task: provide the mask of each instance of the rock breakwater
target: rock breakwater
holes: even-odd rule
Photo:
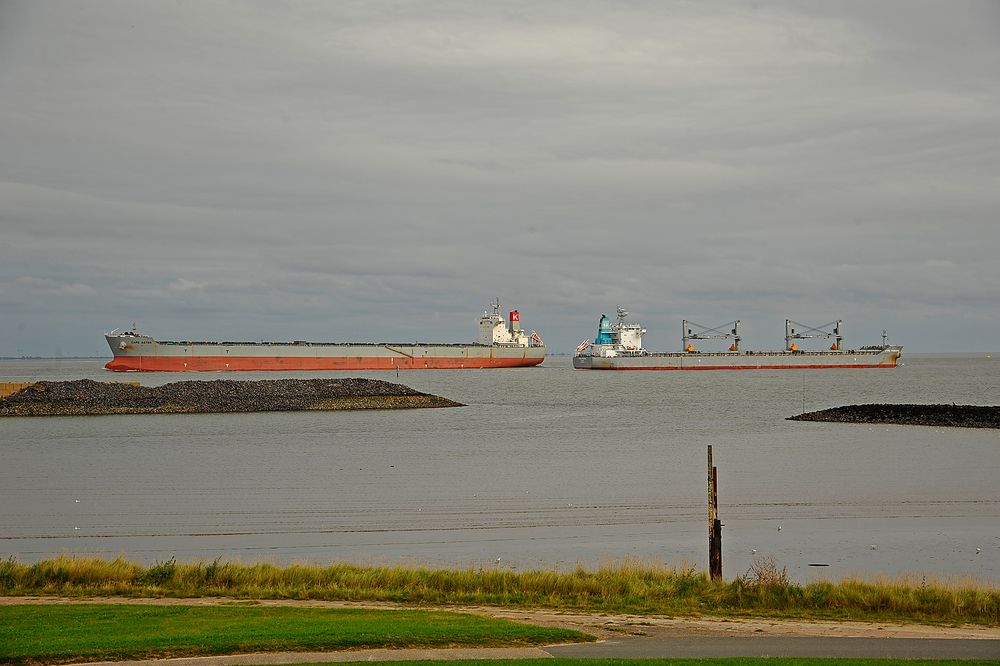
[[[791,416],[787,420],[874,424],[920,425],[925,426],[983,428],[1000,428],[1000,406],[984,406],[945,404],[924,405],[920,404],[865,404],[845,406]]]
[[[181,381],[154,387],[88,380],[37,382],[0,401],[0,416],[40,416],[174,413],[211,413],[322,410],[389,409],[449,407],[462,405],[438,396],[422,393],[403,385],[372,379],[349,378],[300,380],[292,379],[249,381],[224,380],[204,381]]]

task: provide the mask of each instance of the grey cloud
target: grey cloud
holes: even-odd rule
[[[999,13],[994,3],[604,3],[295,3],[186,2],[142,5],[102,0],[52,5],[13,1],[0,6],[0,280],[0,356],[22,350],[90,353],[101,330],[136,319],[156,334],[313,339],[472,339],[476,314],[496,294],[517,307],[554,349],[568,351],[591,331],[600,311],[628,305],[664,346],[674,347],[679,318],[715,321],[738,317],[751,324],[748,342],[769,346],[782,317],[848,318],[849,330],[871,337],[888,325],[910,349],[988,349],[997,323],[1000,152]]]

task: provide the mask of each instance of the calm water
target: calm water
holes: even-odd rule
[[[799,581],[857,573],[967,575],[1000,585],[1000,431],[789,422],[784,418],[800,411],[863,402],[1000,404],[1000,361],[978,356],[907,357],[897,370],[826,370],[680,373],[611,373],[572,371],[568,357],[551,357],[542,368],[490,371],[416,371],[400,373],[399,382],[469,404],[457,409],[408,411],[36,418],[0,419],[0,555],[28,562],[65,553],[127,556],[140,561],[239,558],[245,562],[346,561],[523,568],[590,565],[627,556],[706,567],[706,445],[713,444],[719,473],[726,577],[745,571],[755,556],[772,555]],[[59,379],[135,380],[150,385],[185,379],[367,376],[397,381],[393,373],[111,374],[97,361],[0,361],[0,381]]]

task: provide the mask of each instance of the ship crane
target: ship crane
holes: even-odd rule
[[[842,328],[843,324],[842,320],[838,320],[824,324],[818,327],[811,327],[801,323],[786,319],[786,349],[790,351],[797,351],[797,347],[792,340],[802,339],[821,338],[835,338],[835,342],[830,349],[839,350],[842,348],[843,334]],[[795,326],[800,327],[797,332]],[[828,330],[832,325],[833,329]]]
[[[739,351],[741,337],[739,332],[740,320],[725,323],[713,328],[704,326],[684,319],[682,325],[682,350],[689,352],[696,351],[690,341],[694,340],[715,339],[730,339],[734,341],[729,351]]]

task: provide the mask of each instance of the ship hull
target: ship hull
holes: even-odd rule
[[[544,359],[545,347],[497,347],[482,345],[440,344],[361,344],[160,342],[144,336],[140,338],[106,336],[114,357],[104,368],[114,371],[183,372],[199,371],[293,371],[463,369],[524,367],[539,365]]]
[[[634,356],[601,357],[593,356],[576,356],[573,360],[574,368],[594,370],[657,370],[662,371],[675,370],[688,371],[711,370],[760,370],[866,368],[895,368],[900,354],[896,349],[874,351],[814,352],[699,353],[665,353]]]

